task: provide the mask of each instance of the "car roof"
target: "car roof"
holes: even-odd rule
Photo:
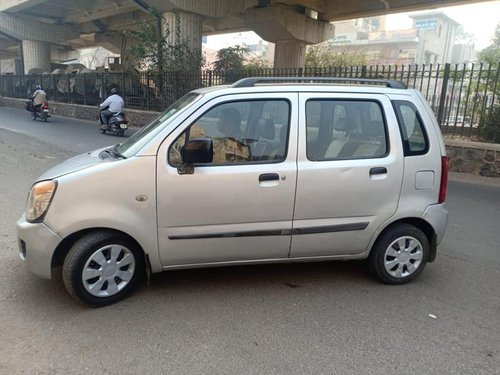
[[[241,79],[231,85],[217,86],[196,90],[197,93],[203,94],[217,92],[217,95],[240,93],[249,93],[296,92],[316,92],[361,93],[386,94],[405,95],[414,95],[403,82],[389,79],[372,79],[353,77],[305,77],[299,76],[297,77],[249,77]]]
[[[310,84],[302,83],[298,84],[294,83],[280,83],[278,84],[267,84],[257,85],[250,87],[232,87],[228,85],[211,87],[194,90],[195,93],[205,94],[209,93],[216,94],[216,96],[230,94],[260,93],[293,92],[305,93],[309,92],[328,93],[364,93],[409,96],[413,96],[415,90],[411,89],[400,89],[390,88],[378,85],[354,85],[338,84],[334,85],[321,83],[322,84],[314,83]]]

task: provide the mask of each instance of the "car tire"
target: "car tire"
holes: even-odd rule
[[[120,233],[112,231],[100,231],[85,235],[72,246],[64,261],[62,269],[62,276],[65,287],[72,297],[90,306],[104,306],[118,302],[130,294],[139,281],[144,280],[145,265],[143,252],[135,243]]]
[[[429,241],[426,235],[418,228],[410,224],[402,223],[393,226],[384,231],[376,241],[369,256],[368,261],[369,268],[372,274],[384,283],[394,285],[407,283],[416,278],[423,270],[429,258],[430,248]]]

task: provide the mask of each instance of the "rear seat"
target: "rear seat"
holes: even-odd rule
[[[369,126],[363,128],[361,133],[353,134],[353,131],[358,131],[354,122],[342,119],[338,122],[345,122],[345,136],[341,138],[337,138],[332,141],[325,154],[325,158],[330,159],[368,158],[383,156],[385,149],[385,141],[384,144],[376,136],[380,134],[380,129],[384,127],[382,122],[372,121]]]

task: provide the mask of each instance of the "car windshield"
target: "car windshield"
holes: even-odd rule
[[[181,98],[170,106],[157,118],[151,123],[134,134],[127,140],[115,148],[116,151],[126,157],[130,157],[136,153],[162,130],[167,121],[169,122],[176,117],[185,108],[199,99],[203,94],[191,92]]]

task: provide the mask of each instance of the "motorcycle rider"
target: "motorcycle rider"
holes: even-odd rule
[[[104,102],[100,104],[101,112],[100,111],[101,124],[108,124],[110,118],[117,113],[122,112],[124,106],[124,102],[119,93],[117,88],[112,88],[110,96],[108,96]]]
[[[32,98],[33,106],[33,112],[34,114],[38,112],[39,111],[41,106],[46,102],[47,102],[47,95],[40,85],[37,85],[33,94],[31,98]]]

